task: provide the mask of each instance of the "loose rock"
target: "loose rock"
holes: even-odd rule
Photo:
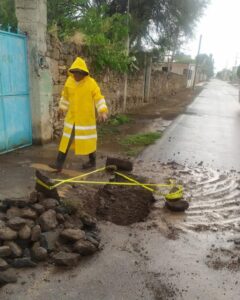
[[[6,225],[5,221],[1,220],[0,221],[0,228],[2,228],[6,227]]]
[[[64,228],[67,229],[72,229],[76,226],[74,224],[68,221],[64,222]]]
[[[26,224],[26,220],[20,217],[13,217],[15,218],[10,218],[12,219],[8,220],[7,224],[10,228],[14,230],[18,230],[22,228],[21,227]]]
[[[0,273],[0,284],[14,283],[17,282],[17,277],[16,272],[12,269],[8,269],[8,270],[1,272]]]
[[[22,217],[31,219],[35,219],[37,218],[37,214],[36,213],[33,209],[29,208],[24,208],[23,210],[22,208],[21,215]]]
[[[13,257],[21,257],[23,252],[20,246],[15,243],[16,242],[10,241],[5,241],[5,245],[9,247],[11,251]]]
[[[55,229],[58,224],[56,217],[56,212],[54,210],[50,209],[42,214],[39,218],[39,223],[43,231],[49,231]]]
[[[9,246],[0,246],[0,257],[7,257],[11,255],[11,250]]]
[[[5,240],[13,240],[17,238],[17,232],[8,227],[2,227],[4,228],[0,228],[0,239]]]
[[[36,263],[31,260],[32,259],[28,257],[25,257],[21,258],[15,258],[12,264],[12,266],[16,268],[31,267],[36,267],[37,265]]]
[[[55,264],[58,265],[71,267],[76,266],[80,257],[80,255],[76,253],[70,253],[62,252],[62,251],[56,254],[52,257]]]
[[[32,249],[31,254],[32,252],[32,258],[39,261],[42,261],[46,260],[48,256],[47,251],[46,249],[42,247],[34,246]]]
[[[82,223],[86,226],[91,228],[95,228],[97,223],[97,220],[93,217],[87,214],[82,214],[80,218],[81,218]]]
[[[22,213],[21,209],[17,207],[12,207],[8,209],[6,214],[8,219],[11,219],[15,217],[21,217]]]
[[[27,225],[31,228],[32,228],[36,225],[35,224],[34,220],[28,219],[26,219],[26,225]]]
[[[31,229],[28,225],[24,225],[19,231],[18,234],[20,239],[26,240],[30,238],[31,234]]]
[[[58,239],[59,235],[59,231],[48,231],[50,232],[46,232],[41,235],[42,237],[41,241],[40,242],[41,246],[45,248],[49,251],[53,251],[55,247],[56,242]]]
[[[64,223],[65,219],[63,215],[61,213],[57,213],[56,216],[57,219],[59,223]]]
[[[38,225],[37,225],[33,227],[31,233],[31,241],[34,241],[35,242],[39,240],[41,235],[41,227]]]
[[[45,207],[45,209],[49,210],[47,209],[55,209],[59,204],[59,203],[56,199],[48,198],[46,200],[45,198],[42,202],[41,200],[41,204]]]
[[[94,246],[98,248],[100,243],[99,239],[94,238],[92,235],[88,234],[86,234],[86,240],[93,244]]]
[[[6,270],[9,266],[7,262],[2,258],[0,258],[0,271]]]
[[[5,221],[6,217],[5,213],[4,213],[0,211],[0,220]]]
[[[66,229],[62,231],[60,235],[64,240],[69,241],[73,241],[73,242],[81,239],[85,239],[85,232],[79,229]]]
[[[91,242],[83,240],[80,240],[75,243],[73,248],[75,252],[76,252],[82,255],[90,255],[96,252],[97,250],[97,249]]]
[[[45,210],[44,206],[42,204],[36,203],[31,206],[38,214],[42,214]]]
[[[38,192],[36,191],[34,191],[30,193],[29,199],[29,203],[33,204],[37,202],[38,202]]]

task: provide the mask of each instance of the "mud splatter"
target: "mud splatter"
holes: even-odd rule
[[[226,248],[220,247],[222,248],[216,248],[212,247],[210,250],[209,254],[207,256],[206,262],[207,266],[216,270],[227,269],[231,271],[235,271],[236,272],[240,270],[240,266],[239,249],[233,248]]]

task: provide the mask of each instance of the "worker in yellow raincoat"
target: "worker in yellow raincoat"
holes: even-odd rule
[[[74,146],[76,156],[77,155],[89,155],[89,161],[83,165],[83,169],[91,168],[96,166],[96,153],[97,141],[96,118],[96,110],[97,112],[99,121],[106,121],[108,116],[108,109],[103,95],[102,95],[99,87],[95,80],[89,75],[89,71],[85,62],[82,58],[78,57],[73,63],[69,70],[69,74],[62,92],[62,96],[60,100],[60,104],[59,108],[66,113],[62,138],[60,143],[58,155],[55,164],[49,165],[53,168],[60,172],[61,171],[69,149],[71,145]]]

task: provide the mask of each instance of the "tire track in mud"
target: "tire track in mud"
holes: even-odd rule
[[[167,179],[171,178],[184,185],[184,198],[189,201],[190,205],[189,209],[184,213],[176,213],[170,212],[165,208],[159,208],[158,215],[174,227],[186,231],[190,230],[199,231],[203,231],[207,230],[216,231],[230,230],[240,232],[240,174],[234,171],[224,172],[217,170],[208,169],[201,166],[189,168],[181,166],[175,163],[164,164],[156,163],[152,163],[147,165],[141,161],[136,164],[134,171],[137,175],[140,173],[151,181],[158,182],[166,182]],[[153,217],[156,218],[157,214],[156,212]]]

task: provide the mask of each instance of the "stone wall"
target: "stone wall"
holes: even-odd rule
[[[168,73],[160,71],[152,71],[151,78],[150,98],[152,102],[156,102],[161,98],[176,94],[177,92],[186,88],[187,80],[188,79],[184,76],[172,73]]]
[[[59,115],[58,110],[58,104],[62,88],[67,77],[67,70],[78,55],[82,57],[86,60],[91,73],[91,61],[87,54],[87,50],[84,46],[76,44],[72,42],[66,43],[61,43],[58,39],[51,35],[48,35],[47,40],[47,62],[52,73],[53,85],[53,94],[52,121],[54,138],[58,138],[60,136],[63,124],[63,116]],[[167,75],[162,72],[156,71],[151,72],[149,97],[146,98],[146,93],[144,92],[146,88],[146,82],[150,82],[146,78],[146,70],[140,70],[128,76],[127,93],[127,111],[133,108],[145,105],[149,103],[157,102],[162,96],[166,96],[186,87],[186,78],[182,76],[171,74]],[[105,97],[112,115],[123,112],[124,92],[124,75],[118,75],[112,72],[105,72],[104,74],[92,75],[98,82]]]

